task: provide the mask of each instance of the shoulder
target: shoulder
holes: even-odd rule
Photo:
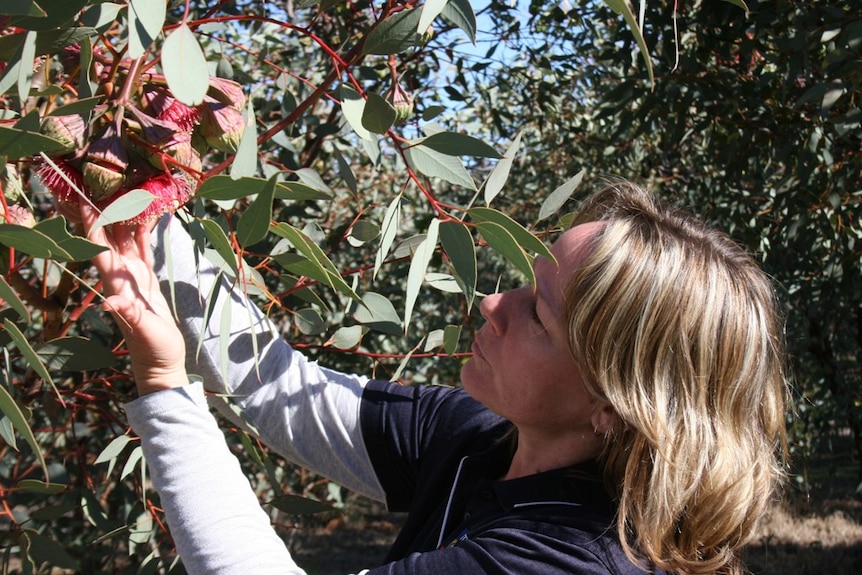
[[[439,439],[443,436],[458,437],[474,437],[486,431],[499,434],[499,430],[511,426],[508,422],[473,399],[461,388],[438,386],[403,386],[394,382],[370,381],[363,391],[361,413],[363,430],[383,426],[405,430],[409,429],[414,433]]]

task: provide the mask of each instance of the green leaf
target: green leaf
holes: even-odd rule
[[[62,492],[69,487],[68,485],[57,483],[52,483],[34,479],[23,479],[17,483],[16,487],[23,491],[45,494],[57,494]]]
[[[406,159],[414,169],[429,177],[438,177],[453,184],[462,186],[472,190],[476,189],[475,184],[459,158],[443,154],[420,144],[409,148],[405,152]]]
[[[61,142],[38,133],[19,130],[14,128],[6,127],[0,127],[0,158],[5,156],[10,162],[38,154],[42,152],[50,154],[64,151],[65,147]]]
[[[532,260],[508,230],[500,224],[490,221],[476,223],[477,227],[489,246],[495,250],[524,274],[530,284],[535,285],[535,277],[532,264]]]
[[[344,280],[334,265],[320,248],[305,234],[286,223],[282,222],[272,227],[271,231],[277,235],[286,239],[301,253],[305,256],[314,267],[324,272],[325,283],[334,289],[356,300],[361,300],[355,292]]]
[[[2,300],[19,315],[20,318],[29,324],[31,318],[25,303],[21,300],[17,294],[7,282],[4,276],[0,274],[0,300]]]
[[[108,248],[92,242],[84,238],[70,234],[67,228],[65,218],[61,215],[38,222],[33,229],[43,234],[54,241],[69,257],[70,261],[87,261],[91,259]]]
[[[71,556],[60,544],[53,540],[32,530],[26,530],[27,535],[30,540],[30,556],[34,559],[37,564],[47,563],[52,566],[62,569],[67,569],[78,570],[80,566],[78,561]]]
[[[724,0],[741,8],[746,12],[749,12],[749,9],[744,0]]]
[[[0,15],[23,16],[28,16],[40,18],[46,17],[47,13],[33,0],[4,0],[4,4],[0,9]]]
[[[367,92],[367,99],[362,113],[361,122],[363,127],[371,132],[379,134],[385,134],[393,124],[397,115],[394,107],[381,96],[373,92]]]
[[[622,15],[627,23],[639,47],[639,50],[647,68],[650,84],[654,84],[654,75],[652,63],[648,48],[639,25],[634,14],[629,0],[603,0],[607,5],[617,13]]]
[[[450,22],[465,32],[472,43],[476,45],[477,26],[476,17],[469,0],[450,0],[443,9],[441,13],[442,17]]]
[[[245,124],[244,128],[230,171],[230,177],[234,179],[254,176],[257,171],[258,155],[257,133],[256,128],[255,114],[252,103],[252,99],[249,98],[246,108],[243,112],[243,117]]]
[[[358,136],[364,140],[374,140],[375,136],[367,129],[363,125],[364,110],[366,105],[366,100],[357,92],[351,87],[345,84],[341,86],[340,92],[342,113],[350,126]]]
[[[119,222],[124,222],[135,217],[147,209],[157,197],[151,193],[142,189],[135,189],[127,192],[118,198],[112,201],[101,213],[94,224],[93,229],[97,229],[101,227]]]
[[[59,116],[81,114],[86,114],[93,110],[103,98],[102,96],[95,96],[97,97],[83,98],[79,99],[73,102],[57,108],[50,112],[49,116]]]
[[[426,283],[432,287],[446,293],[464,293],[454,275],[435,272],[427,272],[425,276]]]
[[[380,234],[380,228],[376,223],[361,219],[353,224],[350,229],[348,239],[352,239],[361,244],[371,241],[378,237]]]
[[[62,29],[47,30],[39,32],[36,42],[36,55],[51,55],[55,54],[68,45],[79,43],[97,32],[92,27],[71,27]],[[19,57],[27,32],[20,32],[0,37],[0,61],[10,63],[14,61],[17,53]]]
[[[417,30],[422,11],[418,9],[411,9],[402,11],[390,16],[375,26],[368,35],[365,40],[363,47],[363,54],[386,55],[398,53],[414,46],[418,38]]]
[[[115,460],[124,449],[131,439],[128,435],[121,435],[114,438],[102,451],[94,462],[97,465]]]
[[[469,210],[470,217],[476,222],[493,222],[505,228],[519,244],[523,248],[532,251],[553,261],[556,261],[549,249],[542,241],[518,223],[505,214],[491,208],[477,207]]]
[[[554,190],[543,202],[540,208],[538,219],[540,221],[556,213],[571,196],[580,184],[585,174],[585,169],[581,171]]]
[[[440,221],[435,218],[429,226],[426,236],[417,247],[410,264],[405,295],[404,333],[406,334],[408,329],[414,306],[419,294],[420,289],[425,277],[427,267],[435,251],[438,239]]]
[[[294,320],[297,327],[303,335],[318,335],[324,332],[326,328],[326,323],[318,311],[312,308],[307,308],[295,311]]]
[[[502,159],[498,162],[485,182],[484,191],[484,196],[485,204],[489,205],[493,200],[502,190],[507,180],[516,155],[520,147],[521,139],[520,131],[507,150]]]
[[[453,221],[448,221],[441,224],[440,229],[440,237],[443,248],[454,270],[454,277],[466,299],[468,314],[474,304],[477,279],[477,262],[473,238],[467,226],[459,222]]]
[[[194,106],[202,102],[209,87],[209,79],[207,61],[196,38],[187,25],[183,23],[166,38],[162,48],[162,64],[165,76],[172,93],[180,101],[190,106]],[[151,2],[160,3],[163,11],[166,5],[163,0],[147,0]]]
[[[266,236],[272,220],[273,210],[273,204],[278,174],[273,174],[265,184],[256,198],[240,217],[236,227],[237,240],[240,246],[244,248],[258,243]]]
[[[238,274],[237,254],[232,249],[230,241],[221,226],[215,221],[208,219],[203,219],[199,221],[206,236],[215,250],[231,268]]]
[[[29,97],[34,71],[33,65],[20,65],[18,72],[18,97],[21,102],[25,102]],[[34,62],[36,54],[36,45],[37,31],[29,31],[26,36],[22,48],[21,63]]]
[[[120,475],[120,481],[133,472],[135,467],[141,460],[143,456],[143,451],[141,446],[137,445],[131,452],[122,469]]]
[[[376,253],[374,270],[373,275],[375,278],[382,264],[389,252],[397,234],[401,215],[401,196],[399,193],[390,203],[385,213],[381,228],[382,231],[380,245]]]
[[[353,326],[346,326],[339,328],[327,342],[326,345],[330,345],[338,349],[342,349],[346,350],[353,349],[360,343],[364,330],[360,324]]]
[[[80,19],[82,23],[95,29],[97,29],[101,32],[108,28],[117,20],[119,13],[124,7],[122,4],[106,3],[92,5],[82,12]]]
[[[37,230],[12,224],[0,224],[0,243],[9,246],[28,254],[45,259],[54,259],[60,261],[72,261],[73,257],[63,249],[53,240]]]
[[[13,27],[19,27],[28,30],[44,31],[64,27],[82,10],[89,0],[38,0],[38,4],[48,15],[44,17],[22,16],[16,16],[11,19],[9,25]],[[3,0],[4,4],[8,0]]]
[[[293,515],[307,515],[334,510],[331,506],[325,503],[296,495],[284,494],[277,497],[268,503],[285,513]]]
[[[141,58],[147,50],[161,32],[165,22],[166,14],[166,3],[161,0],[129,0],[128,7],[128,54],[131,59]],[[169,45],[169,39],[166,39],[163,48],[162,64],[170,86],[171,82],[167,70],[169,66],[175,69],[179,64],[173,60],[182,56],[173,45]],[[177,93],[171,84],[172,90],[177,98],[191,106],[199,102],[185,102]],[[197,72],[189,68],[186,73],[193,75]],[[174,34],[181,28],[187,28],[184,21]],[[200,64],[196,61],[188,61],[187,64]]]
[[[196,191],[196,196],[218,201],[235,200],[260,193],[267,180],[261,178],[243,177],[235,179],[225,175],[220,175],[207,178]],[[309,200],[321,200],[332,199],[329,195],[300,182],[279,182],[276,187],[275,197],[279,199],[300,201]]]
[[[9,420],[14,428],[22,435],[36,457],[45,474],[45,478],[49,479],[47,468],[45,461],[44,456],[23,412],[4,385],[0,385],[0,410]],[[4,321],[4,327],[13,326],[15,325],[8,320]]]
[[[461,326],[453,325],[447,325],[444,329],[444,350],[448,355],[452,355],[456,352],[462,329]]]
[[[65,337],[52,340],[40,347],[37,353],[49,369],[56,371],[88,371],[111,367],[116,363],[116,358],[111,350],[100,344],[81,337]]]
[[[421,144],[438,152],[452,156],[466,156],[492,158],[502,158],[503,156],[488,144],[468,135],[455,132],[439,132],[421,140]]]
[[[354,319],[358,322],[374,330],[393,335],[399,335],[402,333],[401,328],[401,320],[390,299],[378,293],[372,292],[367,292],[362,295],[362,301],[357,307],[353,315]]]
[[[421,9],[421,16],[417,25],[417,33],[421,35],[430,27],[433,22],[441,13],[450,0],[426,0]]]

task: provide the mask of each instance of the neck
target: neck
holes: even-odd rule
[[[523,430],[519,429],[517,444],[510,466],[503,479],[515,479],[551,470],[571,466],[595,458],[600,451],[601,443],[599,439],[591,434],[576,433],[571,436],[566,436],[550,438],[544,437],[536,437]]]

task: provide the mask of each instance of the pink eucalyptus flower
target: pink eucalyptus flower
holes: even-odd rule
[[[142,98],[148,112],[160,120],[173,123],[181,130],[190,132],[200,120],[200,111],[196,108],[185,105],[172,96],[169,90],[161,86],[145,86]]]
[[[143,224],[154,220],[166,213],[172,213],[179,209],[192,196],[192,190],[185,178],[164,173],[153,177],[139,184],[135,189],[144,189],[157,198],[142,212],[133,218],[121,223],[129,225]],[[127,193],[124,191],[112,198],[110,203]]]
[[[54,166],[46,162],[37,170],[37,176],[43,185],[50,190],[59,203],[78,204],[78,194],[84,192],[84,182],[83,173],[66,161],[61,159],[54,159]]]

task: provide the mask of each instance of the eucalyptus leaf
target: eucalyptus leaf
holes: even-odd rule
[[[64,25],[69,24],[90,0],[38,0],[38,4],[47,16],[14,16],[9,23],[10,26],[22,28],[27,30],[44,31],[65,27]]]
[[[9,420],[14,428],[22,435],[36,457],[45,474],[46,481],[49,478],[47,468],[43,453],[23,412],[4,385],[0,385],[0,410]],[[14,324],[7,319],[3,325],[9,332],[9,325],[14,326]],[[17,335],[12,339],[17,341],[16,337],[24,337]]]
[[[650,84],[654,84],[654,74],[652,60],[641,29],[634,14],[629,0],[603,0],[609,7],[617,13],[623,16],[638,45],[640,53],[645,63],[649,78]]]
[[[113,367],[116,362],[116,358],[111,350],[103,345],[82,337],[70,336],[51,340],[38,349],[37,353],[48,368],[55,371],[87,371]]]
[[[201,103],[209,87],[209,79],[207,62],[202,50],[195,36],[186,24],[182,23],[167,36],[162,48],[162,64],[165,76],[172,93],[178,100],[190,106]],[[163,11],[165,7],[163,0],[147,0],[147,2],[160,3]]]
[[[318,335],[324,332],[326,328],[326,323],[318,311],[312,308],[304,308],[306,309],[297,310],[294,315],[294,321],[300,332],[306,335]]]
[[[385,134],[394,123],[397,115],[395,108],[381,96],[373,92],[368,92],[366,102],[363,109],[361,121],[363,127],[371,132],[379,134]]]
[[[422,145],[444,154],[452,156],[466,156],[490,158],[499,158],[504,157],[489,145],[471,136],[455,132],[439,132],[424,138],[421,142]]]
[[[582,170],[554,190],[542,203],[539,213],[538,220],[540,221],[556,213],[571,196],[580,184],[585,174],[585,170]]]
[[[37,230],[12,224],[0,224],[0,243],[36,257],[61,261],[72,261],[74,258],[49,237]]]
[[[240,217],[236,227],[237,240],[240,246],[244,248],[259,242],[266,236],[272,220],[273,210],[273,204],[278,174],[274,174],[264,185],[256,198]]]
[[[519,244],[522,248],[532,251],[553,261],[556,261],[554,257],[547,246],[539,239],[526,229],[507,215],[497,210],[491,208],[477,207],[469,210],[468,212],[473,220],[478,223],[483,222],[493,222],[505,228]]]
[[[395,13],[376,25],[367,36],[362,49],[364,54],[385,55],[398,53],[416,45],[418,37],[417,30],[421,15],[421,9],[409,9]]]
[[[31,319],[26,305],[8,283],[4,276],[0,274],[0,300],[2,300],[16,312],[22,320],[29,323]]]
[[[426,0],[421,9],[421,16],[418,23],[416,32],[421,35],[431,26],[433,22],[449,2],[449,0]]]
[[[143,55],[161,32],[165,22],[166,14],[166,3],[161,0],[128,0],[128,43],[129,57],[134,59],[139,58]],[[165,75],[168,76],[167,67],[178,65],[171,60],[180,56],[173,46],[169,46],[167,39],[163,47],[162,63],[165,70]],[[184,22],[179,28],[187,27]],[[188,71],[194,75],[193,70]],[[176,97],[185,102],[181,97]],[[194,62],[186,62],[190,65]]]
[[[390,299],[378,293],[372,292],[367,292],[362,295],[362,302],[358,304],[353,316],[356,321],[374,330],[393,335],[399,335],[402,333],[401,328],[401,320]]]
[[[360,342],[365,329],[360,325],[346,326],[337,329],[331,338],[327,341],[327,345],[330,345],[338,349],[342,349],[347,350],[356,348]]]
[[[24,102],[29,98],[31,86],[34,74],[34,66],[30,65],[21,65],[18,70],[18,80],[17,84],[19,101]],[[36,56],[36,47],[37,31],[29,31],[26,36],[22,48],[21,62],[25,63],[34,61]]]
[[[238,272],[237,256],[232,247],[230,241],[221,226],[215,221],[208,219],[203,219],[199,221],[207,238],[215,250],[230,267],[235,273]]]
[[[465,32],[472,43],[476,45],[477,23],[475,13],[469,0],[449,0],[442,10],[441,15],[444,19],[450,22]]]
[[[48,537],[28,529],[27,534],[30,541],[30,554],[37,564],[46,563],[60,569],[65,569],[78,570],[80,567],[78,560],[72,557],[59,543]]]
[[[46,17],[47,13],[37,4],[35,0],[4,0],[4,4],[0,8],[0,15],[23,16],[28,16],[40,18]]]
[[[490,205],[493,200],[502,190],[507,180],[515,158],[520,147],[521,139],[520,131],[510,145],[503,157],[494,168],[485,183],[484,190],[484,200],[486,205]]]
[[[519,243],[505,227],[493,221],[484,221],[476,224],[483,238],[487,241],[488,245],[496,251],[517,268],[527,279],[530,284],[535,285],[535,276],[532,264],[532,260],[526,253]]]
[[[258,147],[255,114],[251,97],[243,113],[243,118],[245,125],[230,171],[230,177],[235,179],[254,176],[257,171],[258,157]]]
[[[375,256],[375,262],[373,275],[375,278],[383,262],[388,255],[397,233],[401,215],[401,200],[402,196],[399,194],[392,200],[388,206],[384,216],[381,228],[381,238],[380,245]]]
[[[108,249],[104,246],[97,244],[79,236],[73,235],[68,231],[65,218],[61,215],[51,218],[39,221],[33,229],[54,241],[59,248],[68,256],[68,261],[88,261],[100,253]]]
[[[332,506],[319,501],[291,494],[284,494],[277,497],[268,503],[285,513],[293,515],[308,515],[333,510]]]
[[[96,465],[116,459],[132,439],[127,435],[121,435],[114,438],[100,453],[94,462]]]
[[[120,222],[124,222],[134,218],[146,210],[157,197],[146,190],[140,189],[134,189],[125,193],[111,202],[102,212],[97,219],[92,229],[98,229],[104,226]]]
[[[420,144],[409,148],[404,152],[408,162],[416,170],[429,177],[437,177],[456,185],[462,186],[472,190],[476,189],[475,183],[458,157],[447,155],[426,147]]]
[[[65,145],[59,141],[35,132],[30,132],[4,126],[0,126],[0,158],[6,157],[7,161],[13,161],[26,158],[43,152],[49,154],[65,151]]]
[[[444,329],[444,350],[448,355],[452,355],[456,352],[462,329],[461,325],[447,325]]]
[[[455,221],[447,221],[440,224],[440,239],[444,250],[454,270],[454,277],[465,296],[467,305],[467,313],[471,310],[474,302],[478,275],[476,253],[472,235],[466,225]]]
[[[440,220],[435,218],[429,226],[426,236],[421,242],[412,257],[408,274],[405,298],[404,333],[406,334],[417,298],[426,273],[427,267],[435,251],[438,239]]]
[[[364,140],[372,140],[376,137],[367,129],[363,126],[363,118],[366,101],[359,93],[350,86],[344,84],[340,89],[342,113],[350,126],[359,137]]]

